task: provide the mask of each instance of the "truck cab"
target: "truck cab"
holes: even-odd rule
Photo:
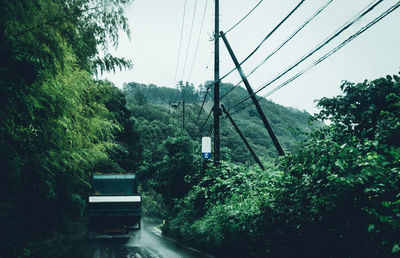
[[[135,174],[93,174],[92,179],[92,193],[88,199],[88,225],[89,237],[116,237],[133,236],[141,227],[141,197],[137,191],[137,178]]]

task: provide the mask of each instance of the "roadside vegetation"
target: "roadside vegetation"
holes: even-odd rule
[[[310,133],[307,140],[300,144],[299,151],[290,154],[269,165],[265,171],[252,167],[223,162],[220,169],[211,168],[198,171],[187,180],[193,184],[190,190],[183,199],[176,199],[175,216],[171,217],[164,229],[166,233],[206,249],[223,257],[248,257],[395,257],[399,254],[400,212],[400,137],[400,81],[398,76],[389,77],[356,84],[346,82],[342,85],[343,95],[318,101],[322,110],[314,119],[329,120],[330,124]]]
[[[98,73],[132,66],[131,61],[109,55],[108,49],[117,45],[119,29],[129,33],[123,7],[131,1],[106,1],[98,7],[98,1],[82,0],[54,1],[44,0],[0,1],[0,199],[0,255],[7,257],[55,257],[54,252],[73,236],[83,231],[87,196],[91,187],[90,177],[93,172],[113,173],[136,172],[140,177],[145,214],[165,220],[163,233],[222,257],[397,257],[400,251],[400,78],[396,75],[360,83],[343,82],[341,96],[319,100],[320,113],[312,116],[306,112],[284,107],[263,99],[261,103],[287,155],[279,158],[253,107],[233,115],[235,120],[266,167],[265,172],[256,166],[247,150],[226,119],[221,121],[222,161],[218,167],[200,158],[200,136],[209,135],[212,121],[205,122],[208,112],[203,110],[197,123],[197,115],[206,92],[206,86],[195,87],[189,83],[179,83],[177,89],[129,82],[120,90],[109,82],[95,79]],[[248,93],[239,87],[222,101],[227,106],[235,103]],[[178,102],[186,100],[185,127],[182,122],[182,107],[170,108],[170,102]],[[234,86],[230,84],[222,84],[222,95]],[[213,98],[212,93],[206,99],[206,110],[211,108],[207,102]]]
[[[90,173],[97,171],[115,171],[134,170],[138,158],[135,132],[129,118],[129,113],[125,106],[125,96],[110,83],[94,79],[94,75],[99,72],[131,67],[131,61],[109,55],[108,48],[118,43],[118,30],[124,30],[129,34],[122,7],[130,1],[113,1],[69,0],[65,1],[33,0],[10,1],[0,0],[0,172],[0,248],[2,257],[54,257],[55,246],[64,238],[62,234],[74,223],[80,223],[84,217],[87,193],[90,189]]]
[[[180,113],[173,113],[169,121],[167,109],[143,103],[146,107],[140,108],[137,101],[127,102],[130,109],[144,112],[132,112],[139,115],[144,124],[151,120],[158,128],[143,146],[150,146],[152,156],[144,159],[153,162],[141,164],[140,172],[145,192],[150,191],[155,198],[165,204],[164,211],[157,214],[166,220],[163,233],[222,257],[396,257],[400,250],[400,193],[400,165],[400,79],[396,75],[360,83],[345,82],[341,87],[343,94],[333,98],[325,98],[317,102],[322,111],[312,117],[315,127],[300,135],[304,138],[282,158],[262,158],[267,170],[263,171],[249,159],[242,159],[232,151],[241,142],[227,141],[224,159],[220,167],[216,169],[211,162],[204,163],[200,158],[198,141],[189,129],[183,131],[180,127]],[[156,113],[152,108],[164,113],[164,119],[150,118]],[[140,99],[146,98],[146,90],[142,85]],[[171,125],[174,129],[172,135],[166,133]],[[142,132],[156,126],[137,129]],[[323,125],[322,121],[329,121],[328,125]],[[157,210],[163,210],[158,203]],[[189,106],[188,117],[192,114]]]

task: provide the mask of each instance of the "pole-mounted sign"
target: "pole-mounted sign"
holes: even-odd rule
[[[208,159],[211,158],[211,137],[202,137],[202,156],[204,159]]]

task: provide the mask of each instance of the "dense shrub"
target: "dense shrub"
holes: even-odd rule
[[[296,153],[290,154],[278,160],[275,166],[269,165],[265,172],[253,167],[222,163],[221,168],[209,168],[190,178],[193,186],[183,199],[176,201],[176,217],[172,218],[163,228],[166,233],[208,250],[222,257],[243,257],[248,256],[265,257],[393,257],[399,254],[400,233],[400,85],[398,76],[388,77],[373,81],[356,84],[345,82],[341,87],[345,94],[331,99],[322,99],[319,104],[323,111],[315,119],[330,120],[330,125],[312,132]]]

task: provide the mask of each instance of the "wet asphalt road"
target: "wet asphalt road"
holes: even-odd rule
[[[161,236],[160,231],[155,228],[154,225],[142,223],[142,227],[141,232],[134,237],[130,238],[114,239],[92,239],[84,238],[74,245],[70,247],[64,258],[143,258],[160,258],[199,257],[212,257],[192,249],[186,247],[176,242]]]

